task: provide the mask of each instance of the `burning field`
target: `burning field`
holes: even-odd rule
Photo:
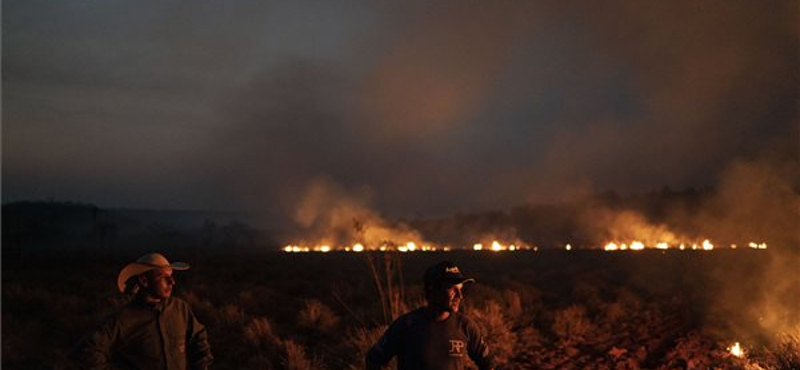
[[[621,197],[613,193],[580,198],[566,205],[520,207],[510,211],[391,223],[368,209],[358,198],[349,197],[331,183],[313,183],[294,216],[301,228],[300,236],[281,248],[286,258],[322,258],[331,255],[360,261],[373,284],[386,323],[421,300],[418,289],[407,277],[420,275],[420,261],[455,258],[477,271],[483,282],[470,291],[467,312],[478,319],[506,368],[519,369],[797,369],[800,365],[800,260],[797,249],[797,193],[775,172],[749,162],[729,169],[719,190],[673,192],[668,189],[636,197]]]
[[[206,243],[208,227],[201,228],[203,237],[170,238],[174,247],[162,249],[171,259],[189,261],[193,269],[178,274],[177,295],[188,301],[209,332],[216,369],[362,369],[364,353],[394,318],[425,303],[420,279],[426,266],[445,259],[454,261],[479,282],[465,289],[464,312],[474,319],[486,337],[502,369],[654,369],[787,370],[800,368],[800,257],[797,230],[797,192],[768,174],[753,182],[752,167],[743,166],[727,187],[716,190],[663,191],[630,197],[602,194],[556,205],[529,205],[505,211],[408,220],[389,220],[367,206],[367,202],[328,182],[313,182],[291,216],[298,228],[281,236],[282,242]],[[3,255],[3,369],[68,369],[70,348],[105,315],[125,302],[115,291],[114,278],[123,264],[150,250],[117,248],[49,251],[23,248],[18,255]],[[134,239],[159,243],[166,235],[160,232],[157,239]]]

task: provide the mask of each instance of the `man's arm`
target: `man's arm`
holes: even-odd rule
[[[72,358],[75,363],[80,369],[89,370],[119,370],[112,363],[111,356],[112,348],[117,340],[118,336],[118,330],[116,321],[113,317],[109,317],[92,332],[86,335],[73,350],[72,354]]]
[[[196,318],[187,304],[186,305],[188,321],[187,326],[187,360],[190,369],[195,370],[204,370],[208,369],[213,361],[213,356],[211,352],[206,329]]]
[[[493,370],[495,366],[494,363],[494,359],[490,352],[489,348],[478,328],[473,323],[468,321],[467,332],[469,340],[468,349],[468,355],[473,360],[480,370]]]
[[[376,343],[370,348],[365,357],[365,366],[366,370],[381,370],[396,354],[397,356],[399,346],[402,341],[401,335],[402,333],[398,320],[393,323],[390,326]]]
[[[366,370],[380,370],[388,363],[394,354],[391,350],[391,340],[387,338],[389,335],[388,329],[383,335],[368,351],[365,357],[365,366]]]

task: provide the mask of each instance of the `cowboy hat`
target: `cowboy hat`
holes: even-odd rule
[[[153,269],[168,267],[174,270],[186,270],[190,267],[187,263],[179,262],[170,263],[161,253],[149,253],[139,258],[136,262],[130,263],[122,269],[118,276],[117,283],[119,291],[124,293],[126,283],[131,277],[136,276]]]

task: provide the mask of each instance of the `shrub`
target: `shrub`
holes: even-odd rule
[[[641,298],[634,293],[629,290],[625,288],[620,288],[617,292],[617,301],[625,308],[627,313],[634,313],[640,311],[642,308],[642,303]]]
[[[318,330],[329,334],[338,324],[340,320],[338,316],[325,304],[315,299],[309,299],[311,300],[306,300],[304,308],[300,312],[298,318],[298,325],[304,328]]]
[[[676,340],[674,348],[667,353],[664,358],[667,367],[661,367],[667,369],[672,369],[680,366],[685,369],[692,369],[709,368],[711,360],[709,356],[713,351],[714,346],[710,343],[696,331],[692,331]]]
[[[506,304],[506,312],[508,317],[518,322],[521,321],[522,315],[523,313],[522,300],[519,293],[513,290],[508,289],[503,291],[504,301]]]
[[[555,313],[552,327],[553,331],[559,338],[563,342],[569,344],[578,344],[584,342],[591,331],[595,329],[591,321],[587,316],[585,308],[579,305],[572,305]]]
[[[509,360],[514,353],[517,336],[512,329],[512,324],[508,318],[503,314],[503,310],[499,304],[493,301],[488,301],[483,309],[472,309],[469,314],[479,327],[497,362],[498,367],[503,367],[508,364]]]
[[[245,315],[242,309],[234,304],[227,304],[220,309],[217,313],[217,321],[223,325],[227,325],[234,326],[241,323],[245,321]]]
[[[243,289],[238,295],[235,302],[246,312],[250,314],[262,314],[271,311],[272,307],[271,306],[272,302],[281,300],[276,295],[274,290],[268,287],[259,285],[243,287]]]
[[[364,365],[363,361],[370,347],[378,341],[387,328],[386,324],[371,328],[359,327],[351,331],[345,336],[345,340],[343,341],[344,353],[352,354],[352,357],[345,360],[349,363],[348,369],[354,370],[359,369],[363,369]]]
[[[534,327],[530,326],[524,326],[517,330],[517,334],[518,340],[515,351],[518,357],[531,357],[535,356],[535,350],[541,347],[543,340],[541,333]]]
[[[610,302],[602,305],[602,316],[604,321],[608,322],[613,323],[617,322],[625,316],[625,309],[621,303],[617,302]]]
[[[258,347],[262,347],[266,345],[271,346],[275,345],[280,341],[273,332],[272,327],[267,318],[263,317],[256,317],[246,324],[243,330],[243,335],[246,342],[251,345]]]
[[[283,367],[287,370],[313,370],[320,369],[323,367],[314,359],[308,359],[306,352],[305,347],[289,339],[282,342]]]

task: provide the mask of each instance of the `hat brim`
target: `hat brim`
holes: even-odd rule
[[[122,293],[125,291],[125,287],[126,283],[131,277],[136,276],[151,270],[164,267],[169,267],[177,271],[188,270],[190,266],[186,263],[182,262],[174,262],[167,266],[159,266],[141,263],[137,262],[133,262],[124,267],[120,272],[117,279],[118,290]]]
[[[474,283],[476,282],[476,280],[472,278],[460,277],[462,278],[448,278],[444,279],[444,282],[451,285]]]

